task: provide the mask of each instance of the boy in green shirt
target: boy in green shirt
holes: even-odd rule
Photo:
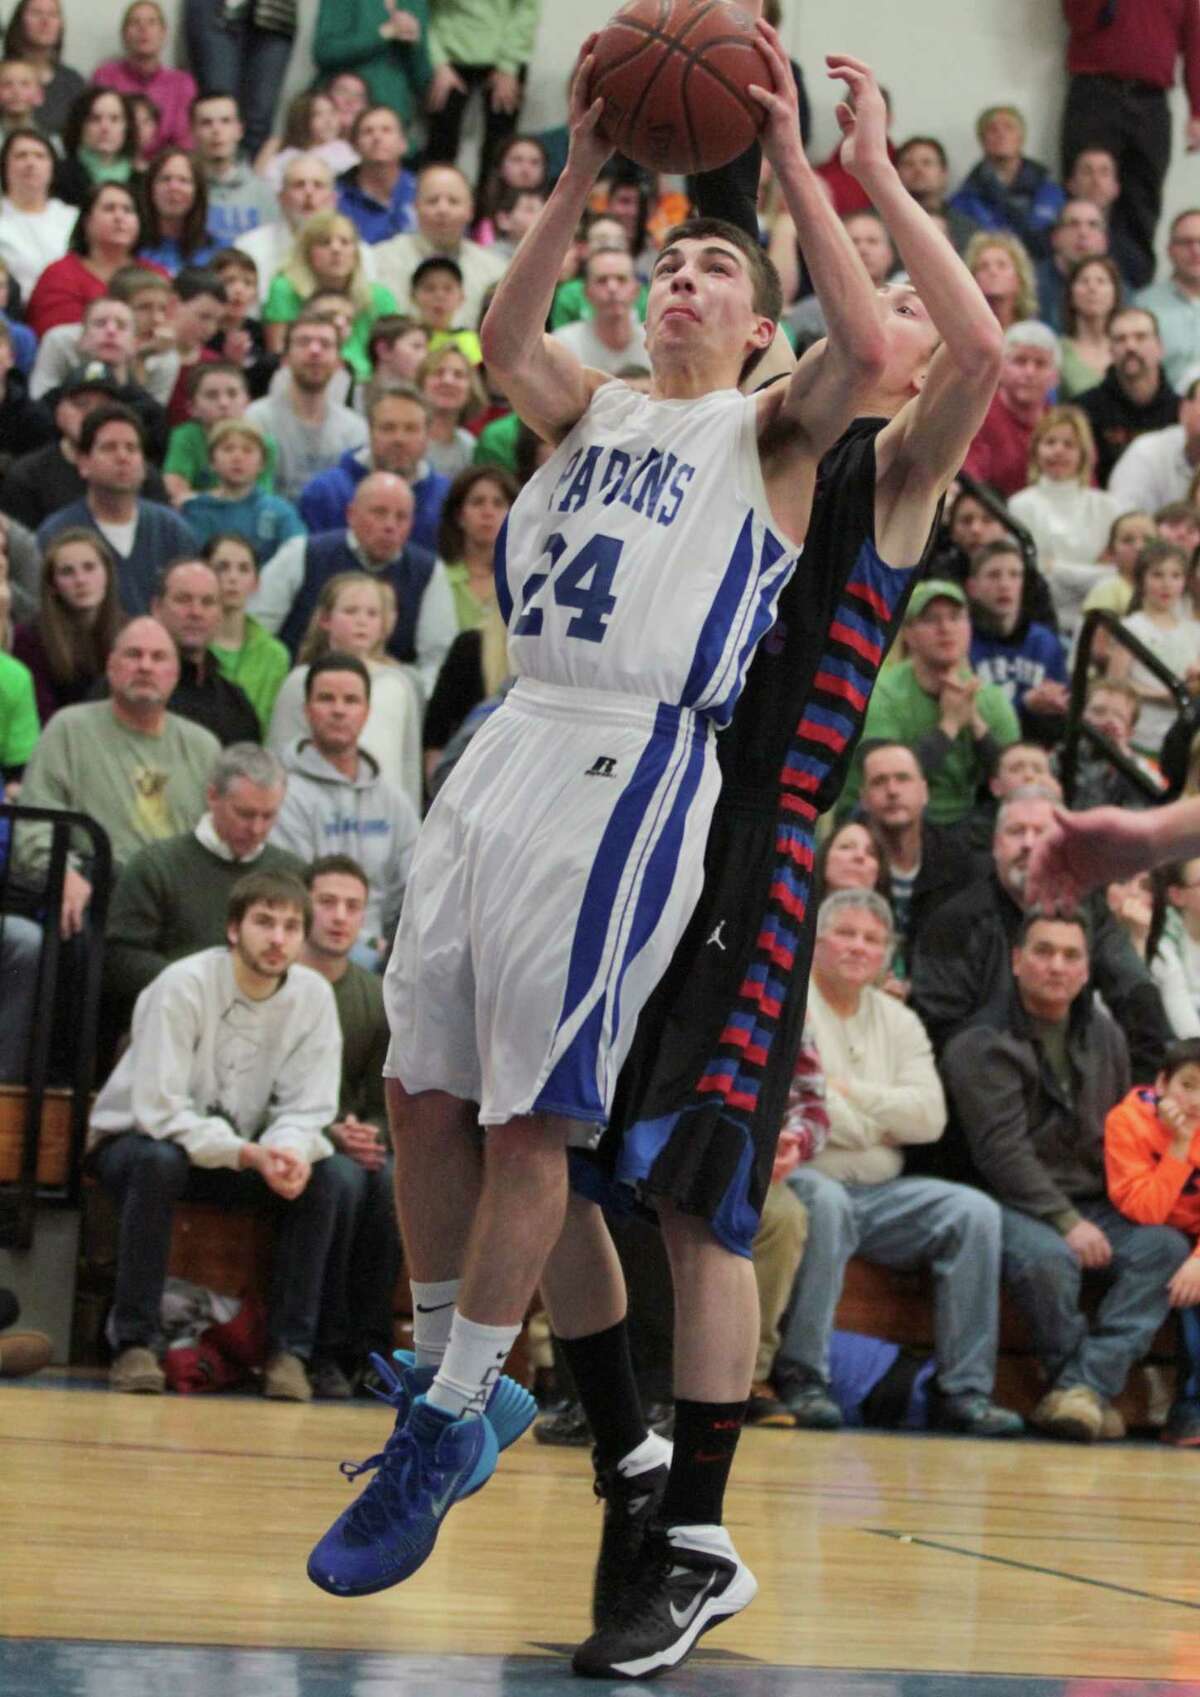
[[[0,765],[5,785],[17,782],[38,740],[39,726],[32,676],[25,664],[0,650]]]
[[[163,467],[164,479],[173,502],[178,505],[193,495],[214,489],[218,481],[209,457],[208,434],[217,422],[243,416],[251,398],[245,374],[238,365],[224,360],[197,364],[189,374],[187,386],[192,418],[171,431]],[[265,441],[265,458],[256,485],[268,494],[275,491],[276,449],[269,436]]]

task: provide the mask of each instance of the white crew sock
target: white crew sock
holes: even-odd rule
[[[673,1454],[673,1445],[659,1434],[651,1430],[643,1441],[617,1463],[619,1473],[625,1478],[636,1477],[661,1465],[669,1465]]]
[[[440,1365],[449,1341],[460,1280],[453,1280],[431,1283],[410,1282],[413,1306],[414,1347],[417,1367],[436,1367]]]
[[[466,1412],[481,1412],[520,1332],[520,1325],[492,1326],[472,1322],[456,1310],[453,1316],[449,1342],[437,1374],[427,1396],[429,1403],[459,1418]]]

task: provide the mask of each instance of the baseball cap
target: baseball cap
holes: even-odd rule
[[[962,588],[951,580],[941,579],[929,579],[917,586],[911,597],[905,617],[906,622],[920,616],[927,608],[931,602],[937,599],[948,599],[963,607],[967,605],[966,597]]]
[[[100,360],[93,360],[74,368],[57,388],[53,397],[54,401],[83,392],[97,392],[105,394],[114,400],[120,399],[123,391],[110,366]]]

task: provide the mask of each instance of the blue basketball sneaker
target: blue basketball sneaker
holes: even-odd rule
[[[412,1402],[428,1391],[436,1373],[436,1367],[417,1367],[412,1351],[393,1351],[392,1360],[399,1365],[399,1372],[379,1354],[371,1354],[370,1363],[384,1388],[372,1392],[395,1410],[397,1432],[405,1425]],[[493,1388],[484,1411],[495,1432],[499,1449],[504,1450],[517,1440],[532,1423],[537,1413],[536,1400],[519,1383],[507,1376],[500,1376]]]
[[[488,1419],[476,1413],[457,1418],[418,1397],[413,1403],[406,1424],[391,1436],[383,1452],[357,1467],[342,1464],[348,1478],[375,1467],[374,1478],[313,1549],[307,1565],[308,1576],[317,1587],[338,1597],[374,1594],[401,1582],[418,1570],[432,1552],[442,1520],[452,1505],[480,1489],[494,1471],[498,1454],[497,1437]]]

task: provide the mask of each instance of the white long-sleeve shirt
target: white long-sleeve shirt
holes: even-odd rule
[[[903,1152],[883,1142],[885,1133],[902,1145],[935,1142],[944,1132],[948,1112],[927,1034],[918,1016],[886,992],[870,987],[863,989],[856,1013],[847,1020],[836,1014],[823,997],[814,978],[809,990],[808,1021],[827,1082],[826,1101],[831,1126],[828,1141],[810,1164],[823,1173],[848,1183],[875,1184],[897,1178],[903,1170]]]
[[[336,1119],[341,1073],[341,1033],[332,988],[319,974],[299,964],[291,967],[276,992],[265,1001],[254,1001],[238,990],[229,948],[218,947],[187,956],[169,965],[139,996],[133,1015],[131,1044],[96,1100],[89,1123],[89,1148],[108,1137],[131,1131],[177,1142],[197,1167],[237,1169],[246,1141],[293,1152],[311,1163],[335,1152],[323,1131]]]
[[[1037,547],[1039,568],[1047,579],[1063,637],[1073,638],[1081,622],[1083,601],[1096,585],[1115,575],[1115,566],[1101,561],[1113,522],[1126,509],[1107,491],[1084,487],[1072,481],[1055,481],[1043,478],[1011,497],[1008,510],[1031,532]]]

